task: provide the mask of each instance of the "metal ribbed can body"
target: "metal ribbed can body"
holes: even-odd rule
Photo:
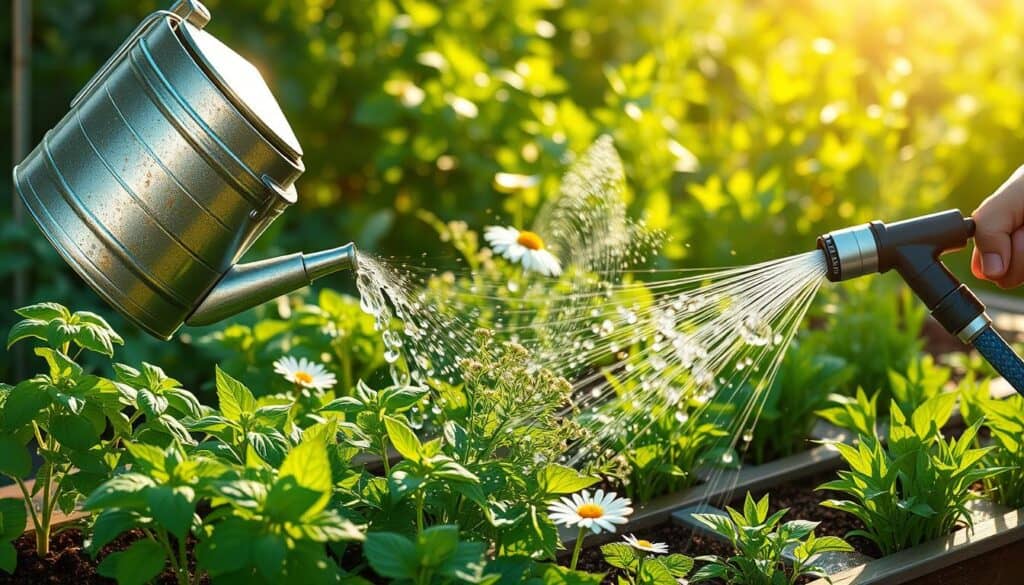
[[[199,66],[179,36],[178,27],[191,25],[162,17],[149,26],[124,55],[73,108],[14,171],[15,187],[43,232],[69,264],[108,302],[152,335],[168,339],[265,227],[295,198],[293,183],[302,171],[301,161],[282,154],[238,111]]]

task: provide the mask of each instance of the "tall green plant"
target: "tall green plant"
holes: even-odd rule
[[[821,485],[817,489],[841,492],[849,499],[828,499],[822,505],[852,514],[864,523],[865,529],[850,532],[872,540],[886,555],[950,533],[958,523],[973,524],[966,504],[977,497],[970,489],[973,483],[997,476],[1008,470],[984,459],[992,447],[975,448],[973,442],[981,423],[971,424],[959,439],[944,439],[939,430],[950,418],[956,398],[955,394],[941,394],[926,401],[907,417],[895,402],[890,406],[890,427],[885,440],[874,432],[860,432],[857,445],[833,443],[850,469],[839,471],[839,478]],[[871,419],[875,413],[863,413],[862,418]]]
[[[0,472],[12,479],[21,491],[35,532],[37,554],[48,555],[55,510],[71,513],[78,501],[113,473],[122,453],[120,441],[133,433],[129,416],[122,413],[121,395],[112,380],[87,373],[75,360],[86,349],[112,358],[114,345],[123,343],[121,337],[98,315],[88,312],[72,312],[57,303],[41,303],[15,310],[23,318],[8,333],[8,347],[22,340],[35,339],[43,342],[35,347],[34,354],[46,360],[48,371],[12,386],[0,386],[0,426],[4,434],[0,441]],[[8,535],[22,518],[9,509],[4,521]],[[34,474],[34,482],[30,487],[25,479],[33,474],[32,451],[41,457],[42,463]],[[14,569],[9,549],[3,558],[3,569]]]
[[[986,455],[984,460],[987,465],[1005,468],[1003,473],[984,479],[985,492],[989,498],[1013,509],[1024,508],[1024,398],[1016,394],[1000,400],[991,397],[987,380],[977,381],[969,376],[959,384],[962,398],[961,407],[965,420],[974,425],[979,424],[986,428],[991,437],[993,448]],[[980,441],[975,437],[976,446],[980,446]]]

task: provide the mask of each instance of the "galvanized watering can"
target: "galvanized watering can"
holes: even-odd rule
[[[208,10],[197,1],[179,1],[168,10],[150,14],[72,101],[69,112],[13,171],[16,189],[38,225],[62,256],[101,297],[150,334],[167,340],[184,322],[194,325],[209,324],[307,284],[318,277],[356,265],[353,244],[311,254],[296,254],[252,263],[235,264],[255,240],[284,209],[297,200],[294,182],[303,171],[301,146],[262,77],[253,65],[202,29],[211,20]]]

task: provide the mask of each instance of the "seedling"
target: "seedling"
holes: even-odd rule
[[[820,553],[853,551],[852,547],[842,539],[834,536],[816,537],[814,531],[819,522],[796,520],[779,524],[789,509],[781,509],[770,515],[768,494],[756,502],[748,492],[741,512],[727,506],[727,514],[694,514],[694,518],[730,542],[737,555],[727,558],[714,555],[697,557],[696,560],[708,562],[691,577],[693,584],[720,578],[730,585],[767,585],[794,584],[803,576],[820,578],[828,576],[814,562]],[[793,549],[793,565],[788,571],[783,563],[783,553],[788,547]]]

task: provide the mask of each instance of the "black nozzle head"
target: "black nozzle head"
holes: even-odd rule
[[[867,274],[878,272],[878,248],[869,223],[848,228],[833,231],[818,237],[818,247],[824,253],[826,262],[826,277],[831,281],[836,282]]]
[[[832,282],[838,282],[842,280],[842,275],[840,259],[836,246],[835,240],[831,233],[818,236],[817,243],[817,248],[822,251],[825,258],[826,266],[826,278]]]

